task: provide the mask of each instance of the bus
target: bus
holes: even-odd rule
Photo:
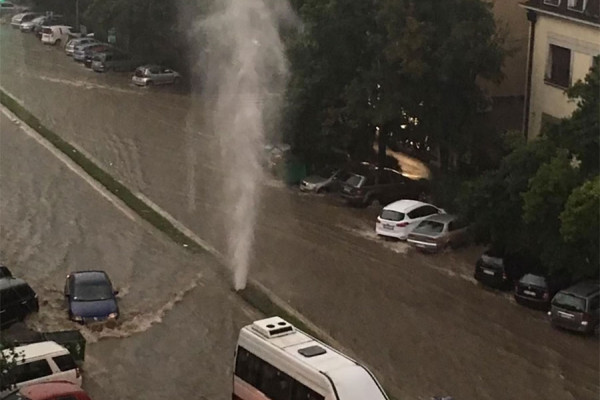
[[[272,317],[253,322],[241,329],[235,353],[232,400],[389,400],[387,396],[371,372],[356,361],[299,330],[280,317]]]

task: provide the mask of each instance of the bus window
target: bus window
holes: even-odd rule
[[[291,394],[291,386],[292,380],[288,375],[266,362],[262,362],[261,379],[259,389],[271,399],[274,400],[290,400]]]
[[[292,400],[324,400],[324,397],[319,394],[311,389],[300,383],[295,380],[292,395]]]
[[[261,360],[257,357],[242,347],[238,347],[236,362],[235,374],[240,378],[251,385],[258,388],[259,380],[260,376]]]

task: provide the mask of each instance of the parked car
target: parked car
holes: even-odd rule
[[[107,319],[116,320],[119,316],[119,309],[117,304],[116,295],[118,291],[114,290],[111,282],[107,274],[103,271],[82,271],[72,273],[67,276],[65,285],[64,292],[68,305],[68,314],[70,319],[82,323],[109,320]]]
[[[146,86],[166,84],[175,84],[179,83],[181,79],[181,75],[177,72],[167,67],[156,65],[146,65],[137,67],[132,77],[132,82],[139,86]]]
[[[52,45],[60,45],[61,43],[65,43],[68,39],[70,34],[72,34],[72,27],[65,25],[55,25],[53,26],[47,26],[42,29],[42,43]]]
[[[600,282],[591,280],[580,282],[572,286],[558,292],[553,298],[551,302],[551,308],[548,314],[551,318],[551,324],[554,326],[585,333],[589,333],[598,332],[600,320]]]
[[[527,255],[516,252],[503,251],[499,249],[491,248],[485,251],[476,262],[474,274],[474,278],[481,283],[488,286],[503,290],[509,290],[514,287],[514,283],[526,273],[536,269],[539,265],[539,261]]]
[[[21,22],[19,28],[21,32],[33,32],[35,27],[39,25],[40,26],[44,24],[47,17],[45,16],[38,16],[28,21]]]
[[[0,279],[3,278],[11,278],[13,277],[11,272],[7,266],[1,265],[0,266]]]
[[[84,44],[79,44],[75,45],[73,53],[73,61],[85,63],[86,57],[90,56],[90,60],[97,52],[110,50],[110,45],[103,43],[88,43]],[[90,68],[91,66],[91,60],[90,62]]]
[[[47,341],[14,347],[14,353],[7,350],[2,350],[2,356],[10,362],[16,362],[9,376],[10,384],[20,388],[33,384],[54,381],[66,381],[71,383],[80,387],[82,383],[81,372],[67,349],[53,341]]]
[[[35,292],[24,280],[10,276],[0,278],[0,327],[7,327],[13,323],[24,319],[28,314],[39,311],[38,295]]]
[[[33,31],[36,37],[41,40],[43,33],[43,29],[47,27],[55,26],[60,25],[65,25],[64,19],[61,15],[53,14],[52,15],[46,16],[42,23],[34,25]]]
[[[423,198],[426,192],[426,188],[423,182],[409,179],[405,177],[397,171],[387,168],[380,169],[369,166],[363,165],[357,171],[350,176],[343,185],[340,193],[341,197],[345,199],[348,204],[362,206],[369,206],[372,202],[377,201],[381,204],[386,204],[399,199],[416,199]]]
[[[436,252],[449,247],[455,248],[468,242],[468,227],[464,220],[455,215],[442,213],[432,215],[423,219],[412,232],[408,235],[407,242],[420,250],[427,252]]]
[[[18,12],[19,8],[14,4],[11,2],[5,1],[1,3],[0,4],[0,15],[5,15],[10,14],[16,12]]]
[[[339,192],[344,182],[350,177],[350,173],[343,169],[334,167],[325,167],[312,175],[305,177],[300,183],[299,187],[301,191],[321,193],[324,192]]]
[[[137,63],[127,54],[113,49],[113,50],[100,53],[95,56],[92,61],[92,69],[96,72],[119,71],[132,71]]]
[[[66,46],[65,47],[65,54],[72,57],[76,47],[91,44],[97,44],[101,43],[98,40],[91,37],[84,37],[82,38],[75,38],[68,41]]]
[[[77,385],[67,381],[52,381],[50,382],[46,382],[28,385],[16,390],[15,390],[1,400],[92,400],[87,393]]]
[[[445,211],[430,204],[414,200],[399,200],[384,207],[377,219],[375,230],[378,235],[396,238],[402,240],[406,240],[410,232],[423,220],[431,215],[444,213]]]
[[[25,22],[30,21],[39,16],[39,14],[31,12],[23,12],[25,13],[21,13],[14,15],[11,19],[11,26],[16,29],[20,28],[21,23]]]
[[[550,301],[557,292],[569,286],[571,282],[570,277],[566,274],[562,273],[558,274],[530,273],[526,274],[516,282],[514,290],[514,297],[518,304],[546,310],[550,307]]]

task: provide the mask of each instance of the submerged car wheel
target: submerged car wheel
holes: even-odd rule
[[[178,85],[180,83],[181,79],[179,77],[175,77],[173,80],[173,84],[176,85]]]
[[[146,86],[148,87],[153,86],[153,81],[149,80],[146,82]]]

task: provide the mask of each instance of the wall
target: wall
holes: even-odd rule
[[[520,0],[490,0],[493,4],[493,12],[498,27],[507,34],[507,38],[505,48],[512,53],[506,58],[503,68],[503,72],[505,76],[504,80],[499,86],[489,82],[484,83],[483,85],[492,97],[510,97],[515,96],[520,97],[524,95],[526,68],[528,35],[529,33],[528,22],[523,8],[519,6]]]
[[[542,117],[544,113],[557,118],[569,117],[576,107],[575,102],[570,102],[563,89],[544,82],[545,73],[548,60],[549,45],[554,44],[571,49],[571,84],[584,78],[592,64],[593,56],[600,54],[600,28],[586,24],[555,17],[548,16],[538,13],[534,50],[532,76],[532,86],[529,121],[528,138],[533,138],[539,135],[541,126]]]

